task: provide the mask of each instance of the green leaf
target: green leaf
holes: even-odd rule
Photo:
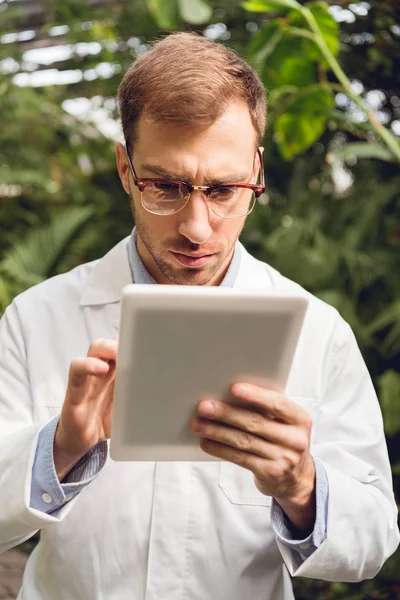
[[[387,370],[378,378],[379,396],[384,421],[385,431],[388,436],[393,436],[400,432],[400,374],[392,370]]]
[[[259,73],[265,86],[269,90],[284,86],[294,86],[298,88],[303,88],[317,82],[317,74],[315,66],[308,58],[303,56],[301,40],[290,35],[284,23],[279,20],[273,20],[265,25],[253,36],[249,45],[248,58],[252,65]]]
[[[262,28],[252,39],[249,45],[248,58],[254,68],[260,71],[267,58],[271,56],[275,50],[277,45],[281,40],[284,34],[283,30],[275,20]]]
[[[179,11],[182,18],[185,22],[196,25],[197,24],[201,24],[207,22],[211,17],[213,12],[211,7],[203,0],[178,0]]]
[[[330,94],[322,90],[314,91],[305,96],[301,96],[296,100],[275,120],[274,127],[276,135],[276,139],[280,153],[285,160],[291,160],[296,156],[311,146],[321,135],[325,128],[330,111],[334,104],[334,99]]]
[[[400,475],[400,460],[392,465],[392,474],[395,475]]]
[[[178,25],[178,7],[177,0],[146,0],[147,7],[157,24],[162,29],[168,30],[175,29]]]
[[[256,12],[281,11],[286,11],[292,9],[299,10],[300,4],[294,0],[248,0],[241,5],[246,10],[250,12]]]
[[[335,161],[345,161],[351,158],[373,158],[396,163],[397,160],[393,153],[387,148],[378,143],[358,142],[350,143],[330,152],[329,153],[326,158],[327,162],[331,164]]]
[[[0,316],[11,301],[12,297],[12,295],[11,290],[7,284],[5,280],[5,279],[0,276]]]
[[[326,2],[316,1],[307,3],[304,8],[310,10],[315,20],[328,47],[334,56],[337,55],[340,46],[339,27],[338,23],[329,12]],[[303,31],[307,37],[301,37],[300,42],[302,55],[307,58],[314,61],[326,64],[326,61],[315,41],[316,34],[310,30],[310,27],[303,14],[296,11],[291,11],[288,16],[289,27],[287,29],[287,33],[296,37]]]
[[[339,50],[340,45],[339,30],[339,24],[328,10],[329,6],[326,2],[316,1],[307,3],[304,7],[309,8],[315,19],[328,47],[334,56],[336,56]],[[309,53],[310,59],[314,50],[314,55],[317,60],[321,57],[320,52],[316,45],[311,40],[309,43],[310,46]]]
[[[40,282],[53,274],[61,257],[68,249],[72,238],[78,233],[80,229],[94,214],[96,208],[92,207],[75,207],[59,213],[54,217],[50,223],[37,230],[33,230],[27,238],[15,244],[5,255],[0,265],[0,271],[28,287]]]
[[[295,40],[291,40],[284,36],[276,48],[273,54],[266,61],[261,71],[261,75],[263,82],[267,89],[271,89],[286,86],[294,86],[297,88],[304,88],[316,82],[316,75],[314,65],[308,60],[297,56],[298,50]]]
[[[385,306],[385,310],[380,314],[371,322],[367,325],[367,331],[369,335],[373,335],[386,328],[400,321],[400,300],[396,300],[388,306]]]

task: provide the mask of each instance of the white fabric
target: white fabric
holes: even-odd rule
[[[127,258],[126,239],[99,261],[86,264],[31,289],[14,300],[0,323],[0,551],[11,548],[41,529],[41,540],[27,563],[21,596],[25,600],[180,600],[187,597],[193,600],[288,600],[294,598],[284,562],[290,574],[344,582],[373,577],[398,544],[397,509],[393,498],[390,470],[379,407],[374,390],[350,328],[335,311],[242,250],[240,268],[234,287],[282,290],[309,296],[310,304],[287,389],[287,395],[310,412],[314,420],[312,453],[323,461],[329,480],[329,512],[327,537],[318,549],[298,567],[293,552],[275,540],[269,517],[271,498],[257,492],[251,473],[229,463],[115,463],[109,460],[97,478],[54,517],[29,507],[30,479],[38,434],[42,426],[61,411],[71,358],[85,355],[91,341],[99,337],[114,338],[118,330],[120,290],[132,280]]]

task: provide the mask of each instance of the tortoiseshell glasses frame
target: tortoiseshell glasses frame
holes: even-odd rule
[[[137,176],[126,146],[125,150],[134,183],[141,193],[141,203],[144,209],[153,214],[160,215],[169,215],[177,213],[185,207],[189,201],[193,191],[201,191],[207,199],[210,209],[218,216],[224,218],[241,218],[247,216],[253,209],[256,201],[265,190],[264,168],[261,150],[257,148],[257,154],[260,164],[260,184],[241,183],[229,184],[217,184],[209,186],[197,186],[182,180],[158,178],[141,178]],[[235,191],[238,198],[241,190],[251,190],[252,196],[247,206],[243,199],[235,200]],[[146,187],[148,190],[147,194],[152,196],[151,201],[145,201]],[[216,202],[218,209],[214,208]]]

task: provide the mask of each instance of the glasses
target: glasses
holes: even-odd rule
[[[197,186],[179,180],[155,178],[138,178],[126,147],[125,148],[126,154],[133,178],[134,183],[141,193],[141,204],[148,212],[158,215],[171,215],[177,213],[185,207],[194,191],[201,191],[206,198],[209,206],[213,213],[222,218],[238,218],[247,216],[253,209],[256,201],[265,190],[263,161],[261,151],[257,149],[257,153],[260,163],[260,184],[249,184],[245,183],[233,184],[225,184],[206,186]]]

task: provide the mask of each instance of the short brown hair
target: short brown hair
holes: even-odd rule
[[[118,91],[118,104],[125,140],[131,145],[134,141],[136,132],[135,127],[139,118],[144,111],[156,121],[171,120],[181,123],[191,123],[201,125],[210,125],[223,114],[229,102],[234,99],[241,99],[247,104],[255,130],[258,145],[263,138],[266,121],[266,96],[264,87],[255,71],[231,49],[197,34],[180,32],[169,35],[163,39],[155,42],[151,50],[139,56],[123,78]]]

